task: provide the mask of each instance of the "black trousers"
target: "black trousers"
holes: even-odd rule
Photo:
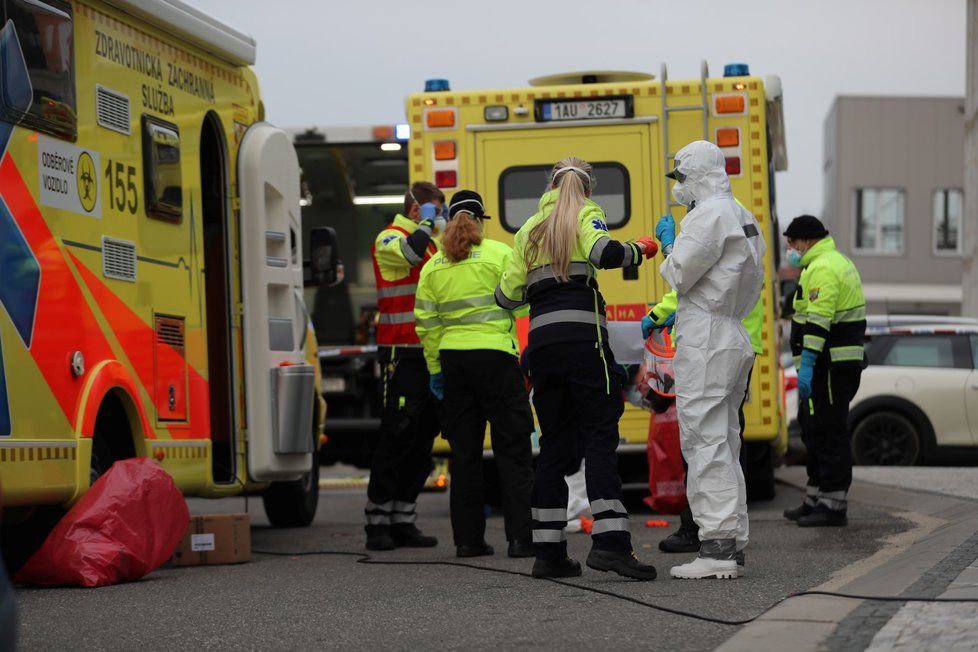
[[[499,475],[507,541],[530,540],[530,498],[533,482],[531,439],[534,427],[529,398],[517,359],[511,354],[493,350],[441,350],[441,359],[445,385],[442,432],[452,447],[451,519],[455,545],[478,544],[484,540],[485,526],[483,471],[483,448],[486,423],[491,424],[491,444]]]
[[[551,559],[566,556],[566,540],[564,534],[567,516],[568,492],[565,476],[578,471],[582,452],[585,460],[586,486],[593,516],[592,543],[595,548],[628,552],[632,549],[626,511],[622,503],[621,481],[618,474],[616,449],[619,442],[618,422],[624,410],[620,378],[610,348],[599,349],[594,342],[581,341],[550,344],[531,351],[528,361],[533,390],[533,401],[541,428],[540,449],[531,502],[533,514],[533,539],[538,557]]]
[[[750,385],[753,367],[753,364],[748,372],[747,381],[747,389],[738,410],[738,418],[740,430],[740,436],[742,441],[744,436],[746,421],[744,412],[744,408],[750,389]],[[690,507],[688,505],[680,515],[681,529],[687,531],[694,532],[698,532],[698,528],[692,515]],[[685,472],[688,472],[688,467],[684,458],[683,460],[683,467]],[[740,454],[743,455],[743,447]]]
[[[437,404],[429,389],[429,375],[419,348],[403,351],[395,349],[393,357],[389,350],[381,352],[381,362],[384,366],[383,405],[380,430],[371,465],[366,512],[368,534],[380,534],[391,526],[413,527],[416,517],[416,500],[432,468],[431,452],[433,441],[441,428]]]
[[[850,403],[859,388],[862,370],[862,365],[850,363],[832,365],[818,361],[815,365],[812,384],[812,397],[807,400],[799,398],[799,424],[802,429],[802,438],[807,450],[807,461],[808,485],[819,489],[820,493],[848,491],[852,480],[852,452],[848,421]]]

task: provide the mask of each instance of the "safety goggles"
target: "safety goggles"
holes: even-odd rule
[[[684,183],[686,179],[686,174],[683,173],[677,168],[669,172],[664,175],[668,178],[673,179],[681,183]]]

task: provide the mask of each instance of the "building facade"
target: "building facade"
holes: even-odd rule
[[[963,184],[964,97],[883,97],[837,96],[824,124],[824,190],[823,217],[840,250],[852,258],[861,274],[870,314],[961,314],[963,259]]]

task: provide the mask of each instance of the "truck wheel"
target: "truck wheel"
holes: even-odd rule
[[[764,441],[744,441],[741,451],[741,463],[745,476],[748,501],[764,501],[773,499],[776,495],[774,471],[774,459],[773,452],[770,442]]]
[[[273,482],[263,493],[263,503],[267,517],[274,527],[307,527],[313,522],[318,507],[319,491],[319,457],[315,445],[318,439],[315,413],[314,411],[312,436],[314,443],[314,451],[311,455],[311,469],[299,479],[294,481]]]

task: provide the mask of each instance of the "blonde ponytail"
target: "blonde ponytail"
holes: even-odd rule
[[[524,258],[527,270],[537,266],[536,262],[541,253],[549,259],[555,277],[561,281],[568,281],[570,264],[579,234],[579,213],[584,204],[592,185],[592,173],[590,164],[578,157],[568,157],[556,163],[551,174],[551,188],[559,189],[559,196],[553,211],[529,232]]]

